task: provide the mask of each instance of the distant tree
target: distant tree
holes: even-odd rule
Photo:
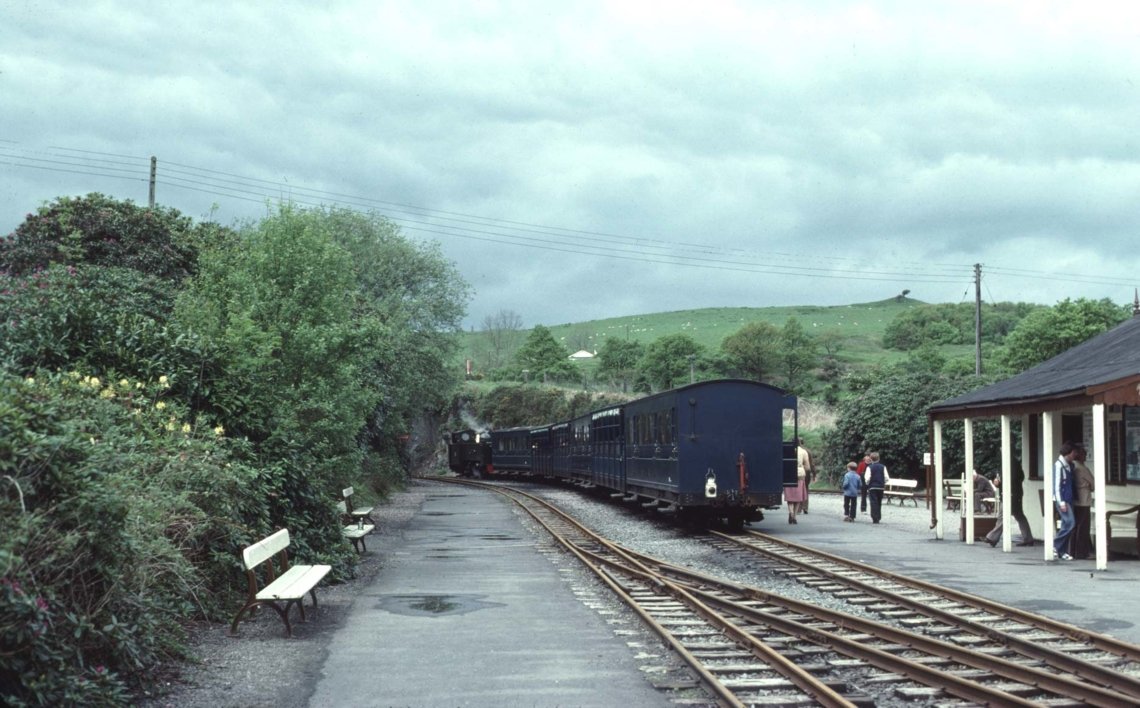
[[[576,378],[577,374],[573,365],[569,360],[569,355],[564,346],[559,343],[548,328],[542,325],[535,325],[525,342],[515,355],[515,366],[520,370],[527,370],[531,379],[549,378],[560,379]]]
[[[809,373],[818,365],[817,345],[813,337],[806,333],[796,318],[789,318],[780,332],[779,343],[781,350],[781,363],[785,386],[790,391],[801,395],[809,393],[810,383]]]
[[[780,330],[770,323],[765,321],[749,322],[736,332],[726,337],[720,345],[728,368],[744,377],[762,382],[771,382],[780,367],[782,357],[780,339]]]
[[[704,348],[687,335],[680,333],[662,336],[649,344],[639,365],[639,372],[658,390],[668,389],[688,382],[691,368],[699,361],[703,369]],[[694,357],[691,365],[689,356]]]
[[[957,345],[974,343],[977,312],[974,304],[970,303],[920,305],[900,312],[888,324],[883,335],[883,345],[888,348],[907,351],[917,348],[927,343],[942,345]],[[982,342],[1000,343],[1025,316],[1042,306],[1025,303],[1003,303],[984,304],[982,311]]]
[[[620,385],[622,391],[626,392],[637,376],[637,364],[644,354],[646,348],[639,342],[610,337],[605,339],[598,354],[598,374],[609,376],[615,385]]]
[[[1030,368],[1055,356],[1123,322],[1129,316],[1130,308],[1118,305],[1106,298],[1094,301],[1082,298],[1073,302],[1067,298],[1053,307],[1034,311],[1027,315],[1006,339],[1004,348],[999,356],[1002,364],[1015,373]]]
[[[482,320],[483,341],[486,347],[484,351],[484,359],[480,368],[488,371],[500,368],[508,363],[517,350],[522,340],[523,319],[516,311],[506,309],[502,309],[493,315],[488,315]]]
[[[566,338],[568,348],[575,352],[583,350],[588,351],[592,351],[592,338],[590,328],[583,326],[579,326],[572,329]]]

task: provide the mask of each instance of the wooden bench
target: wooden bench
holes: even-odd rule
[[[944,479],[943,484],[944,498],[947,510],[960,509],[962,498],[962,478],[954,478],[952,479]]]
[[[281,618],[285,626],[287,636],[293,636],[288,612],[294,604],[298,607],[302,621],[306,620],[303,599],[306,592],[311,596],[314,608],[318,605],[314,588],[332,568],[328,565],[290,565],[287,551],[290,541],[288,529],[283,529],[244,549],[242,555],[248,581],[248,593],[245,603],[235,616],[231,625],[231,634],[236,634],[239,622],[247,610],[251,615],[260,605],[267,605],[273,608]],[[264,566],[265,586],[260,588],[257,569]]]
[[[356,509],[353,505],[352,498],[354,494],[354,488],[350,486],[342,490],[343,500],[348,514],[353,520],[366,521],[374,526],[375,523],[370,515],[375,507],[370,506],[365,508]]]
[[[341,515],[343,536],[351,542],[358,553],[367,550],[364,540],[365,536],[374,530],[374,524],[365,523],[365,516],[353,517],[349,511],[346,502],[338,502],[338,509]]]
[[[908,499],[912,501],[917,507],[917,491],[918,481],[911,479],[895,479],[893,478],[885,483],[884,493],[884,497],[889,503],[891,499],[899,499],[900,506]]]

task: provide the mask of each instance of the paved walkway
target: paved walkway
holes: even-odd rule
[[[355,706],[667,706],[664,695],[651,687],[639,665],[656,663],[654,656],[639,656],[625,644],[636,639],[611,613],[592,608],[589,588],[574,569],[561,567],[540,553],[536,535],[523,527],[510,502],[492,492],[432,483],[423,506],[398,535],[368,546],[385,555],[383,571],[355,600],[345,625],[334,637],[310,706]]]

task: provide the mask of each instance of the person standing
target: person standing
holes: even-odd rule
[[[864,480],[866,484],[871,516],[873,524],[879,524],[881,519],[881,507],[885,484],[890,480],[889,473],[886,466],[880,462],[879,452],[870,452],[871,461],[864,473]]]
[[[1060,448],[1058,457],[1054,464],[1052,498],[1058,514],[1061,524],[1060,528],[1054,540],[1054,549],[1057,556],[1062,560],[1072,560],[1072,556],[1068,551],[1069,540],[1075,526],[1075,516],[1072,504],[1074,495],[1074,488],[1073,479],[1074,473],[1072,462],[1076,449],[1071,442],[1064,442]]]
[[[843,495],[844,511],[844,522],[851,522],[855,520],[859,494],[863,486],[861,478],[858,473],[856,462],[848,462],[845,472],[841,480],[841,490]]]
[[[803,502],[800,506],[800,512],[806,515],[808,512],[810,497],[810,484],[815,480],[816,471],[812,457],[809,450],[803,446],[803,439],[798,437],[799,445],[806,455],[806,472],[804,494]]]
[[[1070,554],[1076,559],[1087,559],[1091,550],[1091,511],[1094,480],[1092,472],[1086,465],[1087,451],[1084,447],[1079,445],[1075,449],[1073,461],[1074,472],[1073,481],[1074,487],[1073,508],[1075,520],[1075,525],[1070,544]]]
[[[789,513],[788,524],[798,524],[796,517],[802,504],[806,498],[806,483],[810,461],[810,456],[802,444],[802,438],[797,438],[797,483],[795,487],[784,487],[784,494]]]
[[[867,467],[871,464],[870,452],[865,453],[857,468],[857,471],[861,479],[863,478]],[[861,497],[860,510],[865,513],[867,512],[867,488],[865,482],[861,488],[860,493]]]

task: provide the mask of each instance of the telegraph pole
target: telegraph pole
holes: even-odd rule
[[[981,306],[981,264],[974,264],[975,282],[975,337],[976,375],[981,375],[982,371],[981,339],[982,335]]]
[[[152,209],[155,207],[156,175],[156,168],[157,160],[156,156],[151,156],[150,161],[149,188],[149,208]]]

